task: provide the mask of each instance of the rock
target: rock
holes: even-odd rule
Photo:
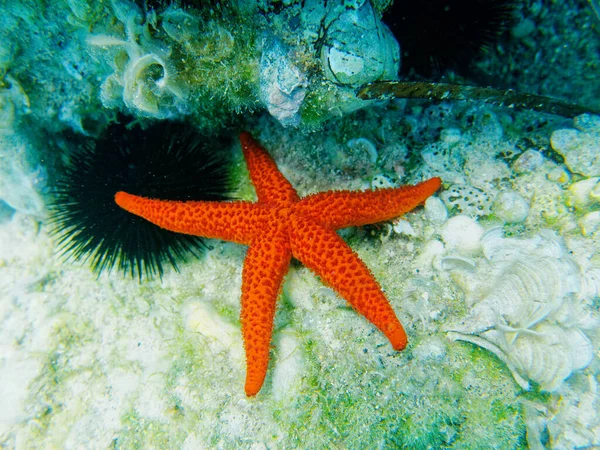
[[[591,132],[600,133],[600,115],[594,115],[585,113],[581,115],[574,118],[574,125],[577,130],[584,132]]]
[[[579,225],[583,236],[588,236],[596,232],[600,226],[600,211],[593,211],[583,216],[579,221]]]
[[[347,8],[335,19],[330,24],[327,31],[327,37],[321,51],[321,57],[324,71],[327,78],[336,83],[358,87],[364,84],[380,79],[392,80],[397,78],[400,62],[400,48],[391,32],[378,18],[369,1],[355,8]]]
[[[552,148],[565,158],[565,163],[570,171],[590,177],[600,175],[600,133],[596,132],[586,132],[575,129],[561,129],[553,132],[551,136],[551,144]],[[583,119],[577,123],[583,123]]]
[[[599,185],[600,178],[596,177],[592,177],[574,183],[569,186],[567,196],[567,205],[576,207],[577,208],[585,208],[599,201],[598,194],[600,194],[600,183]]]
[[[451,145],[457,144],[461,140],[462,134],[461,130],[457,128],[446,128],[440,131],[440,140],[445,143]]]
[[[554,168],[549,172],[547,176],[548,180],[553,181],[559,183],[565,183],[569,181],[570,180],[570,176],[568,172],[564,167],[560,166]]]
[[[284,126],[298,126],[300,122],[299,111],[306,94],[306,79],[303,73],[292,61],[285,46],[278,39],[270,38],[265,43],[260,65],[260,97],[270,114],[274,117]]]
[[[512,191],[507,191],[499,194],[494,201],[492,208],[495,214],[504,222],[513,223],[523,222],[527,217],[529,213],[529,204],[519,193]]]
[[[539,168],[544,162],[544,158],[542,154],[538,151],[530,149],[522,153],[513,164],[512,168],[515,172],[520,173],[525,173],[532,172]]]

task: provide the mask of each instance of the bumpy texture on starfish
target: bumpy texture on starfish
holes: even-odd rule
[[[243,151],[252,182],[256,190],[258,202],[238,201],[227,202],[193,201],[184,202],[149,199],[122,192],[115,194],[115,201],[120,207],[161,227],[176,232],[231,241],[249,246],[245,260],[242,275],[241,319],[247,366],[245,391],[248,396],[255,396],[263,385],[267,370],[272,330],[277,299],[292,256],[316,273],[327,284],[335,290],[385,335],[396,350],[403,350],[407,343],[406,333],[377,282],[366,266],[353,251],[334,231],[340,228],[364,225],[389,220],[405,213],[422,203],[438,189],[441,182],[439,178],[432,178],[414,186],[364,191],[332,191],[314,194],[301,199],[289,182],[278,170],[272,157],[245,131],[240,137]]]

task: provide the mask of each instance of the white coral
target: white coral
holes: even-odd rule
[[[576,263],[568,255],[562,241],[551,233],[546,232],[529,239],[503,238],[500,229],[494,229],[487,232],[482,239],[483,251],[487,261],[479,266],[480,274],[490,280],[481,297],[467,299],[473,306],[467,316],[461,322],[447,325],[449,339],[467,341],[491,351],[507,364],[519,384],[527,390],[533,381],[546,391],[556,391],[572,373],[587,367],[593,356],[592,344],[582,329],[588,319],[586,311],[587,296],[592,290],[585,288],[586,278]]]
[[[113,64],[115,72],[107,77],[101,87],[101,98],[105,107],[115,107],[122,101],[128,108],[142,115],[161,119],[173,117],[187,112],[186,100],[187,96],[182,84],[177,82],[177,71],[170,59],[171,50],[152,38],[148,29],[150,23],[144,22],[139,10],[133,6],[124,10],[120,6],[114,6],[116,16],[123,22],[125,29],[125,37],[106,35],[92,35],[87,40],[89,44],[96,47],[121,49],[121,53],[116,53]]]

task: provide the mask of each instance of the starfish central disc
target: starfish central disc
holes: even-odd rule
[[[246,355],[246,378],[245,391],[248,396],[255,396],[262,387],[267,371],[272,331],[277,299],[292,257],[296,258],[336,291],[356,310],[380,330],[389,340],[395,350],[403,350],[407,344],[406,333],[377,281],[355,252],[334,231],[346,227],[370,224],[392,219],[406,213],[422,203],[440,187],[440,178],[432,178],[414,186],[364,191],[331,191],[314,194],[301,199],[287,179],[281,174],[272,158],[247,132],[240,135],[243,153],[258,197],[258,202],[235,201],[227,202],[193,201],[183,202],[144,198],[119,191],[114,198],[120,207],[161,227],[176,232],[236,242],[249,246],[242,273],[241,319]]]
[[[279,208],[275,210],[275,214],[278,219],[283,220],[289,220],[290,216],[292,212],[292,208],[285,207],[283,208]]]

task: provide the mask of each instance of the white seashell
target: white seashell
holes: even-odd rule
[[[594,350],[591,341],[580,329],[574,328],[572,329],[568,329],[564,331],[565,337],[564,343],[570,350],[572,370],[580,370],[588,366],[592,361],[594,354]]]
[[[474,259],[453,255],[455,256],[447,256],[440,259],[439,266],[442,270],[448,271],[455,270],[461,270],[474,271],[477,265]]]
[[[452,342],[459,340],[471,343],[489,351],[494,354],[505,363],[507,367],[511,372],[515,380],[520,387],[525,390],[530,390],[530,383],[520,375],[514,364],[508,359],[506,355],[498,346],[483,338],[474,335],[464,334],[459,332],[451,331],[447,333],[447,338]]]
[[[591,362],[593,355],[592,343],[580,328],[586,324],[587,316],[584,310],[584,299],[595,296],[600,286],[600,271],[596,274],[593,268],[584,278],[576,263],[566,254],[563,240],[550,230],[544,230],[538,235],[528,239],[503,238],[501,228],[494,228],[486,232],[482,238],[483,252],[493,269],[491,274],[477,266],[462,269],[457,263],[453,268],[471,276],[484,276],[492,280],[487,289],[488,294],[479,301],[468,298],[470,291],[465,290],[467,306],[474,303],[468,315],[460,323],[450,324],[446,327],[451,339],[471,342],[493,352],[509,367],[518,383],[525,388],[529,385],[528,380],[539,384],[542,389],[548,391],[556,391],[573,372],[584,368]]]
[[[123,87],[116,74],[112,74],[105,79],[101,86],[101,92],[100,97],[102,102],[105,107],[109,108],[113,108],[118,106],[123,97]]]
[[[516,260],[503,271],[502,276],[495,285],[491,294],[477,306],[484,304],[498,314],[497,324],[505,325],[516,328],[529,328],[533,326],[559,310],[563,302],[563,297],[578,291],[578,269],[571,260],[559,260],[548,258],[540,258],[530,257]]]
[[[162,20],[161,24],[166,33],[174,40],[180,43],[184,43],[198,37],[200,24],[200,19],[188,11],[171,6],[162,13]]]
[[[441,258],[440,257],[445,251],[443,243],[438,240],[433,240],[426,242],[421,251],[414,264],[418,267],[427,267],[425,268],[433,267],[437,270],[442,271],[441,267],[438,262]]]
[[[518,371],[527,378],[538,383],[543,391],[555,391],[572,372],[571,358],[559,340],[563,333],[559,326],[546,325],[540,328],[540,336],[528,336],[517,340],[508,355]]]
[[[479,252],[481,248],[481,238],[484,232],[483,228],[472,218],[462,215],[458,215],[448,220],[442,228],[441,233],[442,238],[448,249],[455,250],[469,254],[475,254]]]
[[[538,235],[542,239],[535,251],[536,255],[557,258],[567,256],[566,245],[563,237],[556,234],[553,230],[547,229],[540,230]]]
[[[427,199],[425,203],[424,208],[425,214],[429,220],[435,223],[442,223],[447,220],[448,214],[446,207],[442,201],[438,197],[432,196]]]
[[[503,231],[501,227],[495,227],[486,231],[482,237],[481,242],[483,253],[488,260],[501,261],[511,260],[520,255],[526,255],[534,253],[538,256],[544,256],[556,258],[563,256],[564,252],[564,244],[561,239],[552,230],[541,230],[539,234],[527,239],[515,238],[503,238]]]
[[[559,388],[563,381],[570,376],[573,371],[583,369],[591,362],[593,355],[592,345],[588,338],[578,329],[564,329],[556,325],[542,324],[535,329],[536,333],[517,340],[509,355],[516,368],[523,375],[539,384],[542,389],[548,391],[553,391]]]
[[[489,260],[495,260],[500,261],[509,260],[518,255],[521,251],[521,249],[508,239],[504,239],[503,235],[503,231],[501,227],[495,227],[486,231],[481,238],[481,245],[484,256]]]
[[[417,233],[412,226],[407,220],[403,219],[399,219],[394,223],[393,227],[393,231],[397,234],[403,235],[411,237],[416,237]]]
[[[600,296],[600,269],[590,269],[585,273],[581,282],[582,284],[580,295],[584,298],[591,298],[595,297]]]
[[[185,41],[185,47],[189,54],[193,54],[195,58],[202,61],[217,62],[224,60],[233,53],[235,44],[235,38],[228,29],[217,21],[210,21],[202,26],[200,30],[200,35],[189,40]]]
[[[164,103],[174,104],[178,103],[173,98],[183,101],[185,96],[177,86],[172,83],[172,78],[175,71],[166,60],[155,54],[150,53],[130,62],[124,75],[123,101],[131,109],[136,109],[145,115],[158,118],[167,118],[172,116],[172,112],[159,107]]]

